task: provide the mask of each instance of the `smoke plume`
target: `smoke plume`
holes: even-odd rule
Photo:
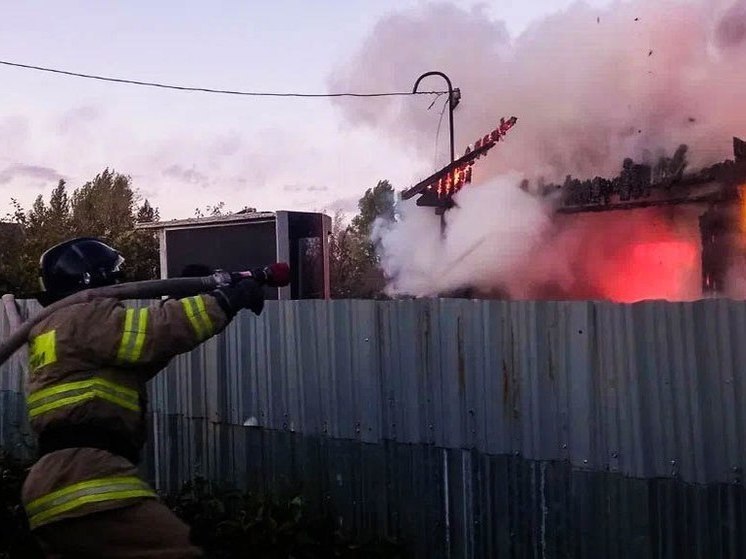
[[[394,14],[380,21],[359,50],[329,79],[333,90],[377,90],[384,84],[406,91],[421,72],[433,69],[444,71],[462,91],[462,101],[456,112],[456,145],[463,148],[492,129],[501,116],[518,116],[518,124],[492,152],[474,167],[475,181],[457,196],[458,208],[449,212],[447,236],[440,240],[438,219],[430,210],[403,203],[400,221],[381,225],[376,231],[392,292],[425,295],[467,285],[506,292],[515,297],[593,297],[629,300],[651,297],[682,299],[695,297],[699,288],[696,219],[683,210],[624,212],[578,219],[551,219],[551,200],[540,200],[517,188],[522,179],[562,182],[568,173],[581,178],[617,176],[625,156],[644,162],[672,152],[681,144],[688,144],[690,169],[732,158],[732,136],[746,133],[746,81],[741,76],[746,63],[746,0],[636,0],[598,9],[579,3],[534,24],[518,37],[511,37],[503,23],[489,17],[483,9],[463,10],[447,3]],[[349,123],[377,128],[400,140],[419,160],[432,158],[433,112],[430,98],[406,98],[370,105],[345,103],[338,106]],[[623,288],[624,278],[648,287],[634,292]],[[431,77],[421,89],[442,89],[444,84]],[[647,259],[647,276],[631,270]]]
[[[389,292],[426,296],[458,289],[466,285],[488,290],[507,278],[502,276],[502,271],[524,265],[527,257],[525,247],[534,245],[549,225],[549,216],[540,200],[515,187],[516,176],[495,179],[479,188],[464,190],[459,197],[459,206],[448,213],[447,236],[441,240],[440,229],[440,217],[413,204],[402,205],[398,221],[390,222],[379,220],[374,228],[373,239],[381,248],[382,264],[390,279]],[[500,219],[495,219],[495,209],[499,207]]]

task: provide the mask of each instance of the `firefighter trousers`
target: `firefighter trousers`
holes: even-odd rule
[[[203,557],[201,550],[190,542],[190,528],[165,506],[154,499],[148,499],[138,504],[123,508],[95,513],[81,517],[63,520],[40,527],[34,533],[48,559],[82,558],[107,558],[116,559],[153,558],[174,559]]]

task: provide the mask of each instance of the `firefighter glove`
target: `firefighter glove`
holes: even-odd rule
[[[253,279],[244,279],[235,285],[222,287],[217,289],[213,293],[221,306],[228,316],[232,317],[236,315],[238,311],[244,308],[251,310],[256,316],[260,315],[264,307],[264,291],[262,286]]]

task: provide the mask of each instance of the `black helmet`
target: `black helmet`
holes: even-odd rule
[[[40,258],[40,282],[46,301],[58,300],[81,290],[115,284],[123,277],[119,269],[124,260],[120,253],[96,238],[76,238],[59,244],[47,250]]]

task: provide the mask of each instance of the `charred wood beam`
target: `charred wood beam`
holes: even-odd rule
[[[593,212],[600,212],[626,210],[640,209],[645,208],[671,206],[686,204],[705,204],[725,202],[736,199],[736,195],[725,195],[721,192],[702,196],[696,196],[643,201],[635,202],[609,204],[589,206],[561,207],[557,209],[557,213],[564,214],[571,214]]]
[[[746,162],[746,142],[739,138],[735,137],[733,139],[734,153],[735,159],[737,163]]]
[[[729,160],[692,173],[684,174],[686,146],[680,146],[673,158],[662,158],[655,167],[636,164],[630,159],[625,160],[621,174],[613,179],[605,179],[598,177],[592,180],[582,181],[568,177],[563,186],[551,185],[545,188],[545,192],[562,190],[562,206],[561,213],[576,213],[586,211],[601,211],[677,204],[684,203],[688,200],[701,200],[703,195],[694,198],[691,190],[716,187],[727,197],[734,195],[729,192],[746,183],[746,142],[734,137],[735,161]],[[657,199],[629,204],[625,202],[649,198],[653,192],[661,192],[670,199],[664,200]],[[678,191],[679,198],[670,198],[674,191]]]
[[[495,146],[498,142],[490,142],[464,155],[430,176],[403,192],[401,196],[403,200],[407,200],[426,191],[428,187],[434,184],[439,180],[463,165],[468,164],[472,162]]]

